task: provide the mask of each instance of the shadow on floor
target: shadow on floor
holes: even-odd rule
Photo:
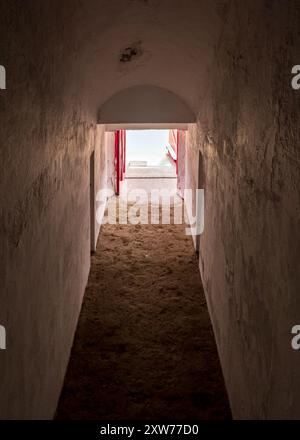
[[[215,343],[191,238],[185,235],[184,225],[130,225],[103,225],[96,252],[92,259],[91,271],[63,389],[57,411],[56,419],[144,420],[231,419],[230,411]]]

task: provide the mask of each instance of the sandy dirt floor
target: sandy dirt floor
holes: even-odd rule
[[[185,235],[185,225],[118,225],[102,225],[96,252],[93,256],[91,271],[64,385],[57,411],[57,419],[145,420],[227,419],[231,417],[216,347],[199,274],[191,237]]]

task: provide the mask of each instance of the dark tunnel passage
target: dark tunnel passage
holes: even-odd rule
[[[2,0],[0,6],[0,244],[0,420],[23,419],[155,418],[238,419],[300,419],[300,395],[298,327],[300,318],[300,171],[300,107],[300,14],[299,1],[239,0],[86,0]],[[187,236],[184,224],[102,224],[105,211],[120,192],[126,177],[126,130],[155,130],[170,130],[163,161],[172,161],[176,195],[182,202],[188,221],[196,209],[196,190],[203,189],[204,230]]]

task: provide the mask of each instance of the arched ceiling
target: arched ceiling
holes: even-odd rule
[[[100,108],[98,115],[98,122],[106,124],[155,123],[191,123],[195,121],[195,116],[185,102],[172,92],[162,88],[153,86],[133,86],[114,95]]]
[[[73,19],[78,37],[78,45],[76,53],[80,69],[84,69],[84,83],[93,109],[97,112],[105,102],[118,92],[134,86],[150,85],[166,89],[180,97],[195,114],[201,97],[205,93],[207,72],[220,31],[219,19],[220,9],[225,0],[92,0],[86,1],[76,0],[77,4]]]

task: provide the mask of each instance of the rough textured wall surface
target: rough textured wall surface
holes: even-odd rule
[[[97,125],[97,131],[95,144],[95,187],[94,185],[95,192],[94,196],[95,208],[95,214],[94,218],[95,226],[95,239],[94,248],[96,248],[97,242],[99,236],[101,224],[102,217],[104,213],[104,204],[100,194],[102,190],[107,188],[107,182],[108,178],[107,173],[108,172],[107,165],[107,151],[105,139],[105,125]]]
[[[178,139],[178,175],[177,177],[178,181],[177,185],[179,194],[180,194],[182,198],[184,196],[185,180],[185,164],[186,160],[185,156],[186,150],[185,146],[186,144],[186,132],[182,130],[179,130],[178,133],[179,138]]]
[[[44,2],[30,2],[30,8],[18,1],[10,1],[1,5],[0,24],[1,61],[7,69],[7,90],[0,95],[1,140],[0,145],[1,176],[0,195],[1,200],[0,223],[0,276],[1,280],[0,303],[0,321],[7,329],[7,351],[0,351],[0,415],[1,419],[22,418],[51,418],[54,413],[62,384],[89,270],[90,261],[89,220],[89,159],[92,149],[100,149],[100,138],[97,132],[96,119],[90,115],[84,99],[84,86],[76,55],[80,40],[72,30],[72,14],[67,13],[62,1],[59,15]],[[95,175],[96,182],[101,182],[100,176]],[[97,152],[98,164],[101,159]]]
[[[197,179],[198,173],[198,151],[200,147],[199,143],[197,141],[197,124],[189,124],[189,128],[186,134],[186,142],[185,165],[185,190],[192,190],[191,197],[185,197],[184,201],[186,209],[187,220],[189,224],[193,225],[196,217],[196,203],[195,192],[198,187],[198,183]],[[196,251],[197,245],[197,237],[194,235],[192,235],[193,243]]]
[[[300,322],[300,208],[300,94],[291,88],[291,66],[299,64],[300,30],[300,10],[298,1],[269,1],[225,2],[219,13],[223,23],[221,36],[215,50],[215,60],[208,75],[211,80],[199,114],[199,123],[190,127],[188,135],[187,185],[195,187],[195,166],[199,147],[203,153],[205,173],[205,229],[200,241],[200,267],[219,350],[234,418],[300,418],[300,394],[299,353],[291,349],[291,327]]]
[[[105,134],[105,138],[106,162],[107,178],[107,182],[106,186],[110,193],[115,192],[115,177],[116,179],[115,172],[115,134],[112,132],[106,132]]]

